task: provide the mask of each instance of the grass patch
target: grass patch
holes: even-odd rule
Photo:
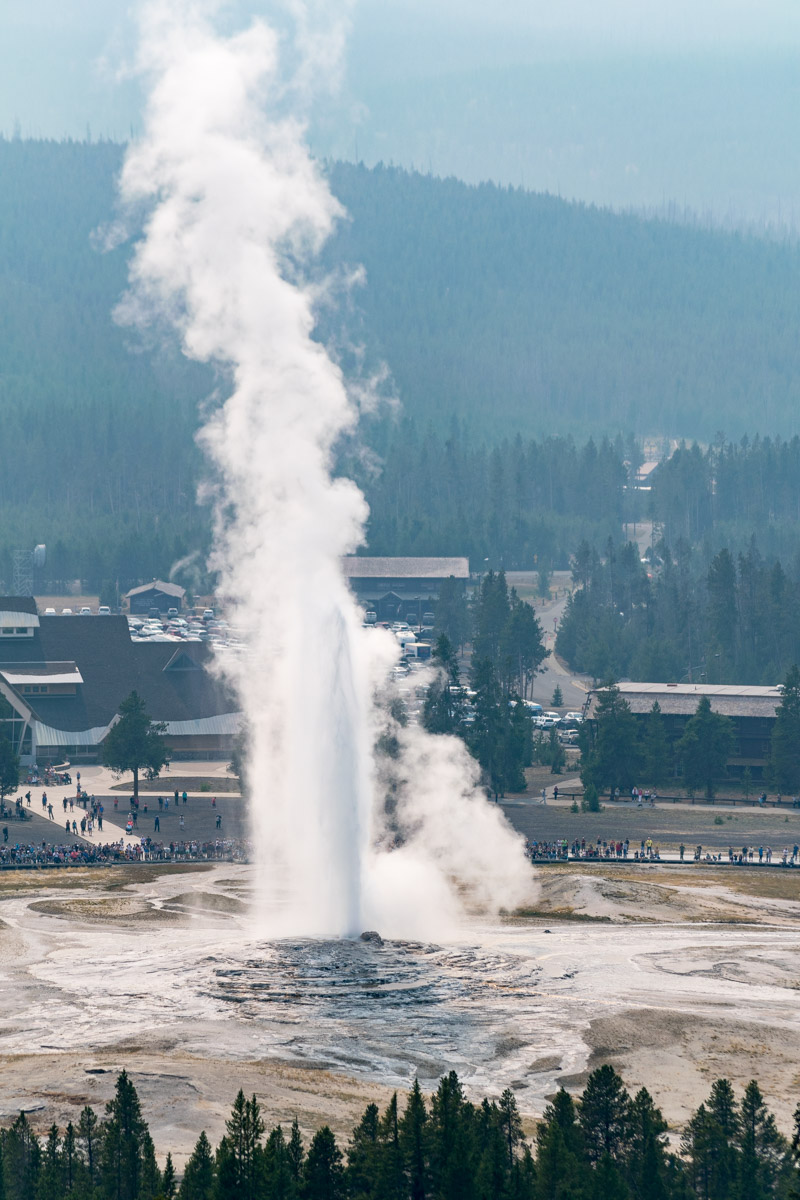
[[[579,913],[569,908],[554,909],[550,910],[526,907],[515,910],[510,919],[521,919],[526,920],[539,919],[549,921],[589,923],[612,923],[612,917],[605,915],[594,915]]]

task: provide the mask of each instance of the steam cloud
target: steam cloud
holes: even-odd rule
[[[123,319],[142,322],[166,318],[177,328],[187,357],[217,365],[227,398],[199,435],[218,477],[214,566],[219,572],[221,598],[248,652],[226,658],[221,666],[240,697],[248,728],[248,766],[254,834],[261,858],[264,893],[258,905],[265,932],[315,935],[352,934],[372,925],[391,935],[438,936],[457,917],[461,893],[492,909],[517,903],[529,887],[530,875],[519,840],[478,793],[474,765],[457,739],[433,738],[416,728],[393,729],[394,753],[386,763],[373,749],[387,718],[379,700],[398,649],[389,635],[361,627],[361,617],[343,578],[338,559],[361,544],[368,508],[354,483],[330,475],[335,442],[355,426],[358,414],[338,367],[312,338],[319,291],[306,272],[342,212],[304,144],[304,126],[292,111],[309,78],[331,77],[347,11],[334,8],[323,37],[305,5],[291,3],[298,33],[292,46],[260,19],[226,37],[213,27],[221,5],[154,0],[142,12],[140,68],[151,80],[144,135],[127,153],[119,187],[125,204],[146,207],[144,234],[134,253]]]

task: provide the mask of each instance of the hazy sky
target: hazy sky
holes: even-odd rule
[[[800,175],[795,144],[800,102],[795,76],[800,77],[800,4],[791,0],[529,0],[356,0],[341,101],[320,114],[312,135],[319,152],[376,161],[382,159],[475,180],[488,178],[616,205],[655,205],[667,200],[758,219],[800,210]],[[139,96],[136,84],[119,76],[132,51],[135,6],[113,0],[34,0],[29,5],[7,1],[0,22],[0,131],[34,136],[126,138],[138,125]],[[268,13],[276,0],[233,0],[234,13]]]

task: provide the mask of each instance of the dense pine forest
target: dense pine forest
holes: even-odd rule
[[[737,1097],[728,1079],[717,1080],[679,1138],[667,1139],[667,1123],[645,1087],[631,1097],[614,1068],[604,1064],[592,1072],[578,1100],[561,1088],[545,1109],[532,1145],[527,1141],[514,1095],[508,1088],[497,1101],[469,1102],[455,1071],[444,1076],[428,1101],[415,1081],[402,1111],[396,1094],[383,1113],[370,1103],[343,1150],[327,1125],[317,1130],[306,1146],[296,1119],[287,1132],[279,1124],[267,1134],[258,1099],[238,1094],[222,1139],[215,1150],[203,1131],[179,1181],[170,1153],[161,1171],[135,1086],[123,1070],[103,1119],[89,1106],[62,1132],[55,1124],[41,1140],[24,1113],[0,1132],[0,1185],[5,1200],[214,1200],[692,1200],[761,1200],[796,1197],[800,1186],[800,1108],[796,1111],[793,1141],[782,1136],[755,1080]]]
[[[584,542],[578,547],[572,572],[577,586],[558,630],[556,649],[572,667],[603,681],[607,678],[683,682],[776,684],[800,658],[800,560],[796,560],[787,571],[779,561],[764,560],[754,537],[747,551],[734,555],[725,547],[711,558],[680,540],[672,551],[666,543],[659,543],[646,566],[640,562],[638,548],[630,543],[608,544],[601,554]]]
[[[333,340],[345,365],[366,374],[383,361],[403,408],[366,418],[363,447],[343,446],[339,467],[360,479],[372,507],[368,551],[389,554],[469,554],[474,567],[565,566],[582,538],[600,549],[627,518],[646,515],[646,504],[624,490],[639,453],[633,433],[679,434],[707,439],[711,447],[681,449],[654,480],[653,514],[666,539],[744,550],[755,527],[764,557],[794,555],[800,441],[726,442],[715,435],[770,429],[791,437],[795,427],[800,277],[796,247],[608,212],[488,184],[477,188],[389,168],[330,164],[331,184],[350,214],[325,252],[324,268],[342,272],[363,263],[367,280],[342,307],[322,311],[320,335]],[[195,502],[202,467],[194,439],[199,413],[225,381],[182,360],[174,347],[115,324],[111,315],[126,286],[126,246],[105,249],[115,219],[114,180],[123,152],[118,145],[0,140],[0,579],[9,587],[12,549],[48,543],[47,586],[80,577],[95,590],[117,579],[122,587],[161,574],[192,552],[201,565],[208,544],[209,514]]]

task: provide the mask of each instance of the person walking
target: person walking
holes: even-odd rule
[[[157,814],[154,819],[154,832],[160,832],[160,819]]]

